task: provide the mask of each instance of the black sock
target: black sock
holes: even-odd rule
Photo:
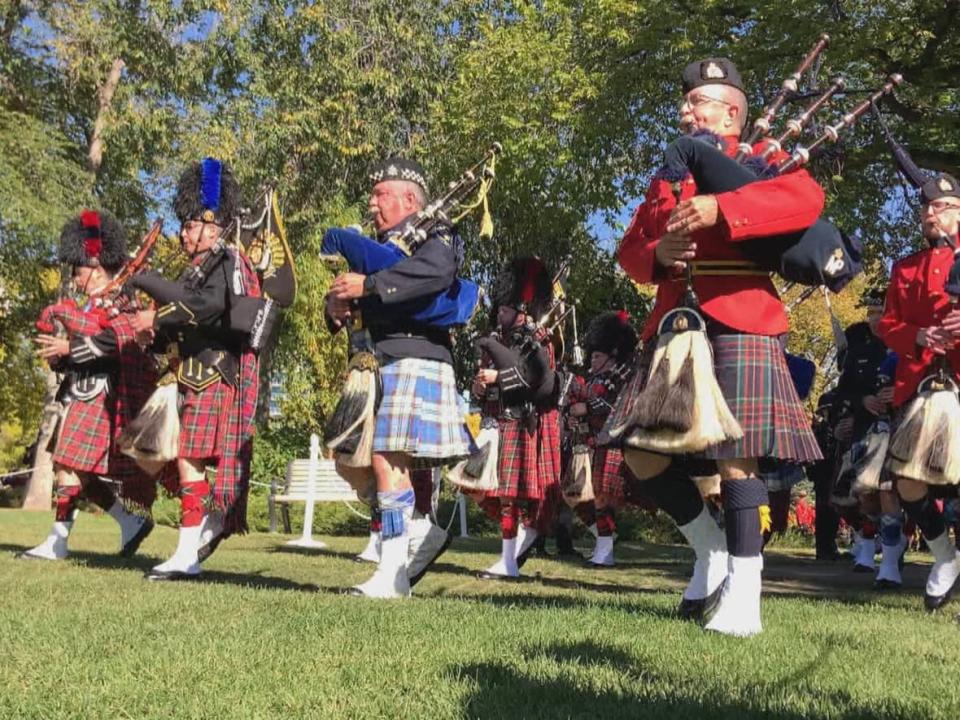
[[[700,515],[704,507],[703,499],[698,489],[691,479],[674,467],[675,462],[659,475],[636,484],[639,493],[652,498],[660,509],[664,511],[680,526],[690,523]]]
[[[928,541],[935,539],[944,533],[946,529],[943,513],[938,508],[933,498],[928,494],[919,500],[913,501],[908,501],[901,499],[901,505],[908,518],[915,522],[923,534],[924,538]]]
[[[737,557],[755,557],[761,555],[763,544],[760,511],[760,506],[767,506],[769,501],[765,482],[758,477],[750,477],[746,479],[722,482],[721,493],[723,501],[728,554]]]

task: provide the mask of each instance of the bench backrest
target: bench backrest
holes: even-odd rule
[[[329,459],[319,459],[316,464],[315,485],[315,497],[317,501],[349,499],[356,499],[356,492],[336,471],[334,461]],[[284,494],[293,498],[307,500],[310,465],[309,459],[296,459],[290,461],[287,467],[286,478],[286,488]]]

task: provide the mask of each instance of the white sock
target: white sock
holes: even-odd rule
[[[516,553],[516,557],[518,557],[528,550],[538,538],[538,533],[536,529],[526,526],[521,523],[518,529]]]
[[[926,594],[933,596],[941,596],[950,591],[960,574],[960,560],[956,548],[950,540],[949,532],[945,532],[936,538],[927,540],[927,544],[934,558],[934,563],[930,571],[926,586]]]
[[[41,544],[23,553],[31,557],[53,560],[64,560],[68,555],[68,537],[72,529],[73,521],[55,521],[49,535]]]
[[[876,580],[886,580],[898,583],[903,583],[899,566],[899,562],[907,541],[906,537],[901,534],[900,541],[895,545],[882,545],[882,551],[881,562],[877,574]]]
[[[200,546],[202,523],[196,526],[186,527],[181,526],[179,530],[177,547],[173,555],[166,561],[154,567],[153,570],[159,572],[178,572],[188,574],[199,574],[201,570],[198,558],[198,551]]]
[[[380,559],[377,568],[372,577],[365,582],[355,587],[364,595],[371,598],[387,599],[408,597],[411,593],[408,575],[408,558],[410,538],[409,533],[409,516],[401,534],[390,538],[382,538]]]
[[[613,536],[598,536],[594,552],[589,562],[599,565],[610,566],[615,566]]]
[[[111,507],[107,511],[110,516],[114,518],[120,527],[121,535],[121,548],[136,535],[146,521],[143,517],[137,515],[126,510],[120,501],[115,501]]]
[[[729,556],[727,581],[722,593],[716,613],[707,625],[706,629],[738,637],[748,637],[760,633],[762,629],[760,606],[761,600],[763,559],[761,555],[750,557]]]
[[[677,527],[695,552],[695,561],[693,574],[683,594],[684,599],[695,600],[706,598],[720,586],[728,572],[728,558],[726,544],[726,536],[705,506],[697,517],[691,523]]]
[[[500,559],[485,571],[491,574],[500,575],[511,577],[519,577],[519,570],[516,559],[517,553],[517,537],[507,539],[507,538],[502,539],[502,546]]]

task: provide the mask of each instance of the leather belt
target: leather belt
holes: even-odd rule
[[[690,263],[692,276],[769,276],[770,272],[762,269],[757,263],[747,260],[695,260]]]

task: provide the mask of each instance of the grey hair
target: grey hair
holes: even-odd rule
[[[736,131],[742,131],[748,122],[748,104],[746,96],[740,89],[727,85],[723,85],[724,91],[725,99],[730,105],[738,108],[738,118],[739,126]]]
[[[404,180],[396,181],[402,183],[404,191],[409,191],[414,195],[418,210],[421,210],[426,207],[428,201],[424,189],[416,182]]]

